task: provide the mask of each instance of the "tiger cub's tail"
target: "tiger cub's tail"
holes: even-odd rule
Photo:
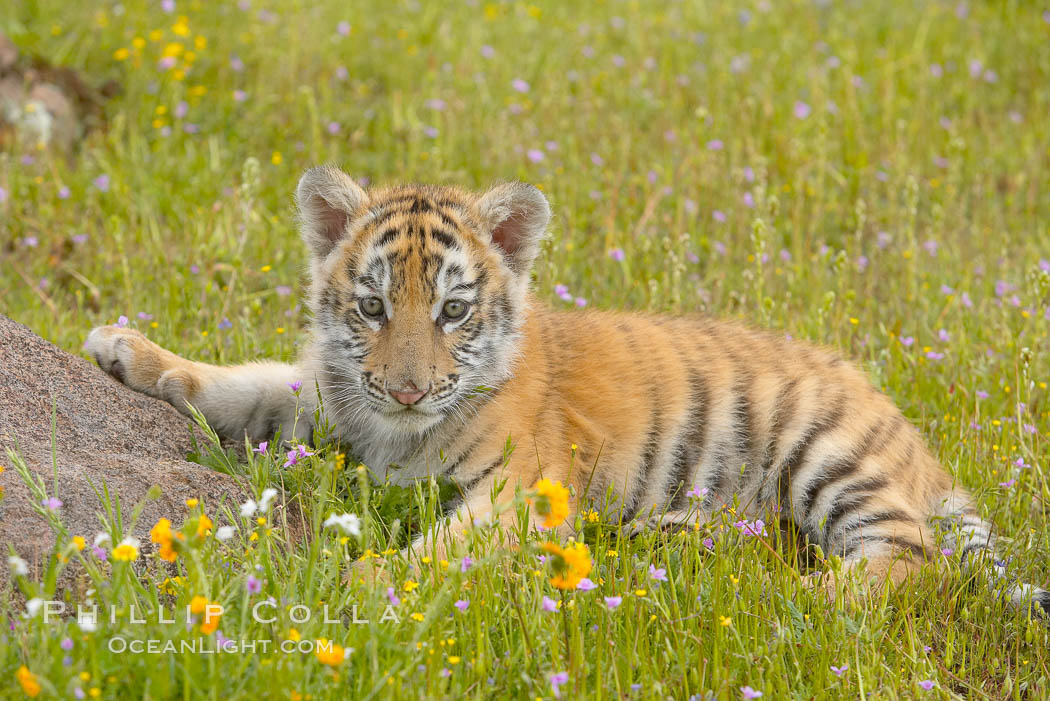
[[[1050,617],[1050,591],[1030,584],[1018,582],[1008,575],[1005,561],[999,558],[995,550],[996,541],[991,524],[981,518],[977,513],[968,494],[955,488],[945,499],[936,514],[942,521],[944,547],[958,554],[964,567],[982,566],[988,568],[989,579],[993,586],[1002,590],[1012,605],[1021,608],[1030,606],[1033,614]]]

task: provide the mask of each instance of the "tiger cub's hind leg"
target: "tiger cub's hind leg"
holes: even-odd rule
[[[252,363],[238,366],[222,367],[187,360],[157,345],[136,330],[114,326],[94,328],[85,343],[85,349],[106,372],[133,389],[168,402],[182,413],[189,415],[189,405],[193,405],[219,434],[240,440],[247,434],[250,438],[267,439],[280,427],[285,438],[309,436],[312,406],[302,404],[314,396],[309,390],[311,378],[300,377],[300,372],[295,366],[277,363]],[[289,385],[301,380],[305,389],[298,397]],[[300,406],[306,410],[301,417],[296,415]]]

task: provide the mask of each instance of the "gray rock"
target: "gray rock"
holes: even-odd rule
[[[155,484],[162,489],[161,497],[146,504],[133,535],[148,545],[150,527],[162,516],[179,525],[186,512],[185,499],[199,498],[212,518],[223,501],[235,509],[248,493],[230,477],[185,460],[192,447],[190,420],[165,403],[130,390],[84,359],[68,354],[0,314],[0,461],[6,468],[0,477],[4,492],[0,506],[0,581],[8,577],[7,557],[11,548],[29,563],[32,573],[39,572],[56,541],[45,518],[34,510],[31,493],[10,464],[4,447],[17,448],[32,472],[44,478],[49,494],[63,501],[58,513],[70,536],[81,535],[89,542],[100,529],[102,505],[91,484],[100,489],[103,483],[119,497],[124,520],[128,524],[133,508]],[[56,409],[57,491],[53,487],[51,440],[52,401]]]

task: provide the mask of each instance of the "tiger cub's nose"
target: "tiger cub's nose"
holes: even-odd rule
[[[399,390],[389,389],[389,394],[399,403],[407,406],[417,404],[429,391],[429,387],[425,390],[419,390],[414,383],[409,382],[406,387]]]

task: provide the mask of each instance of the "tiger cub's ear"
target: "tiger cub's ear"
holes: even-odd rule
[[[308,170],[299,181],[296,192],[296,201],[301,222],[301,235],[313,255],[319,260],[325,258],[331,251],[347,234],[349,223],[358,212],[367,208],[368,194],[343,171],[331,166],[320,166]]]
[[[509,268],[520,276],[527,276],[539,249],[539,244],[545,234],[551,215],[549,203],[541,192],[532,185],[516,182],[499,185],[482,195],[475,205],[491,244],[500,251]]]

